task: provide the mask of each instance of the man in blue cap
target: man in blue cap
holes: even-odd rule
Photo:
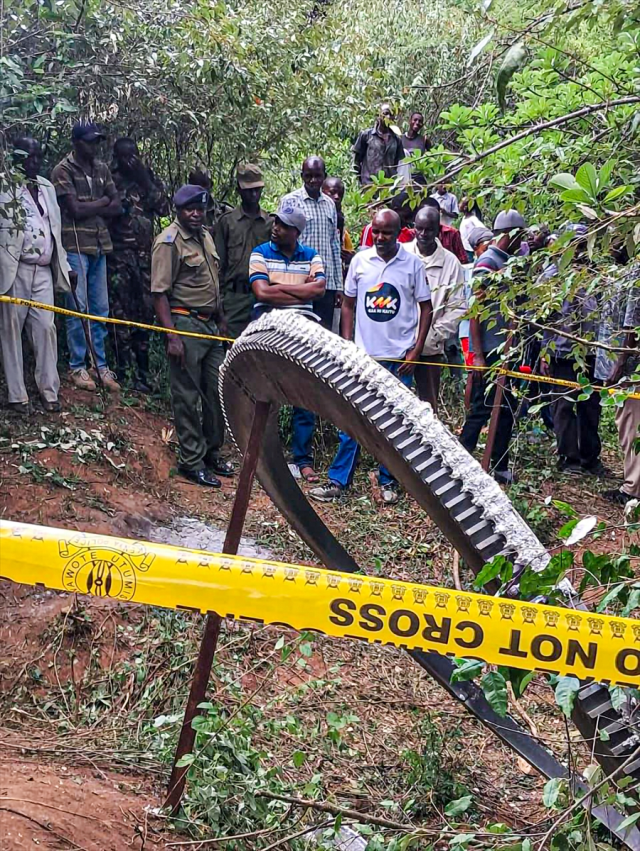
[[[151,287],[156,315],[160,324],[171,331],[184,331],[216,336],[227,334],[219,286],[218,257],[213,239],[204,226],[209,199],[208,191],[199,186],[186,184],[175,193],[176,220],[155,239],[151,262]],[[179,444],[179,469],[182,475],[196,484],[220,488],[221,483],[217,476],[232,476],[234,468],[219,455],[224,439],[224,423],[218,391],[219,370],[225,356],[221,340],[184,337],[171,333],[165,334],[175,426]]]
[[[72,132],[73,150],[53,170],[51,175],[62,214],[62,239],[71,269],[77,274],[77,298],[81,311],[104,317],[109,315],[106,256],[114,250],[106,221],[120,215],[122,210],[118,194],[108,166],[97,158],[98,148],[105,135],[95,123],[80,122],[75,125]],[[70,316],[67,320],[67,339],[70,361],[71,381],[79,389],[95,392],[96,384],[87,371],[88,361],[87,343],[81,320]],[[101,382],[108,390],[117,392],[120,388],[115,375],[108,367],[105,352],[106,323],[88,323],[97,363],[93,364],[100,376]],[[69,309],[76,309],[75,300],[70,292],[66,298]]]

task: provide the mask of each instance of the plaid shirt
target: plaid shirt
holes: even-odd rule
[[[325,194],[321,192],[317,201],[310,197],[304,186],[286,196],[282,200],[293,200],[295,204],[301,207],[306,217],[307,223],[301,238],[304,243],[317,251],[323,262],[326,274],[326,290],[343,291],[341,250],[337,220],[337,212],[334,202]]]
[[[65,196],[71,196],[82,202],[94,201],[106,195],[110,198],[118,197],[109,167],[103,161],[95,160],[89,174],[76,162],[73,152],[65,157],[52,171],[51,177],[62,212],[62,237],[63,245],[67,252],[94,255],[111,253],[113,249],[111,238],[106,222],[101,216],[95,215],[75,222],[62,201]]]

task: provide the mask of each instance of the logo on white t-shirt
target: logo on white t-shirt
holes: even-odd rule
[[[400,295],[396,287],[389,283],[381,282],[365,292],[365,312],[368,318],[376,322],[386,322],[395,318],[400,310],[401,300]]]

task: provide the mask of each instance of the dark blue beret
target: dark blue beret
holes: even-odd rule
[[[183,207],[189,205],[198,205],[207,206],[209,201],[209,194],[207,190],[200,186],[191,184],[186,184],[176,191],[173,198],[174,203],[176,207]]]

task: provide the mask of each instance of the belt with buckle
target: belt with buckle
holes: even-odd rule
[[[213,317],[215,316],[214,312],[206,312],[194,309],[189,309],[184,307],[176,306],[171,308],[171,313],[174,314],[186,316],[190,316],[199,320],[207,322]]]

